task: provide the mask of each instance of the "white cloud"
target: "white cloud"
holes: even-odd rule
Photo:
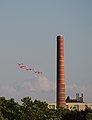
[[[12,86],[8,85],[3,85],[1,86],[0,87],[0,96],[4,96],[8,97],[8,98],[17,96],[18,95],[18,91]]]
[[[41,75],[40,75],[38,76],[37,76],[29,80],[17,81],[17,83],[13,85],[9,84],[10,83],[6,84],[2,84],[0,87],[0,96],[5,96],[7,98],[14,98],[14,99],[19,101],[20,99],[27,96],[31,96],[33,100],[34,99],[39,99],[51,101],[53,97],[54,100],[54,96],[55,87],[54,83],[48,80],[45,76]],[[52,97],[51,94],[51,91],[53,95]],[[51,96],[51,98],[49,97]]]
[[[21,85],[21,89],[32,91],[35,91],[35,89],[31,82],[27,81],[29,82],[23,82]]]
[[[37,76],[38,78],[38,80],[36,84],[36,87],[38,87],[40,91],[45,91],[54,90],[55,88],[55,87],[54,83],[48,80],[45,76],[41,75],[42,76]]]
[[[39,91],[37,92],[46,91],[55,90],[55,84],[47,79],[45,76],[41,75],[36,75],[35,78],[31,79],[30,81],[28,80],[23,81],[23,82],[24,83],[20,84],[20,88],[23,89],[24,89],[31,91],[35,91],[33,92],[37,91],[35,92]]]

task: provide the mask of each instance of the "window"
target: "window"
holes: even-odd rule
[[[77,110],[79,110],[79,105],[74,105],[74,109]]]
[[[68,109],[68,105],[66,105],[66,109]]]

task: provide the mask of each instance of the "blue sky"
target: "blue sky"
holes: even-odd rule
[[[30,96],[34,99],[38,99],[45,100],[48,102],[55,101],[56,97],[55,93],[56,89],[56,38],[58,34],[63,34],[65,42],[64,41],[65,53],[65,72],[66,92],[66,96],[71,96],[69,97],[75,98],[75,94],[78,92],[84,94],[84,101],[92,102],[92,56],[92,13],[91,15],[92,9],[92,0],[52,0],[5,0],[1,0],[0,3],[0,96],[4,96],[8,98],[14,97],[13,98],[18,101],[22,98],[26,96]],[[34,67],[35,69],[43,72],[44,74],[40,80],[35,76],[33,72],[19,69],[17,63],[21,63],[21,62],[30,67]]]

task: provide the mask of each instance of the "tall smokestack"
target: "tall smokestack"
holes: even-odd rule
[[[66,103],[65,92],[65,87],[64,72],[64,38],[61,34],[60,36],[57,36],[57,107],[63,106],[61,107],[66,107]]]

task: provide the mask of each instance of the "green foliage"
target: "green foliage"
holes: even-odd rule
[[[8,100],[7,101],[5,97],[0,97],[0,120],[92,120],[92,110],[88,108],[84,111],[76,111],[78,110],[70,111],[69,110],[62,108],[64,107],[60,107],[56,109],[48,109],[48,104],[45,102],[39,101],[41,100],[36,100],[32,101],[31,98],[32,97],[27,96],[29,97],[23,97],[25,98],[21,99],[22,103],[22,105],[19,105],[17,101],[16,103],[13,98],[12,98]]]
[[[92,120],[92,113],[88,113],[86,117],[86,120]]]

